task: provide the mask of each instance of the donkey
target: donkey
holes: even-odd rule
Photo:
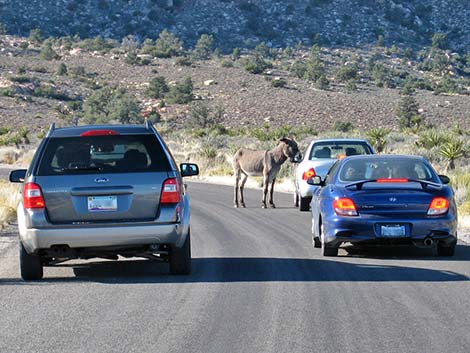
[[[263,189],[262,208],[266,208],[266,200],[269,183],[271,183],[269,204],[272,208],[276,208],[273,199],[273,190],[276,177],[283,163],[288,159],[293,163],[299,163],[302,157],[295,140],[283,137],[277,147],[267,151],[257,150],[250,150],[242,148],[237,151],[233,158],[233,165],[235,177],[234,204],[235,209],[239,207],[238,196],[238,188],[240,191],[240,206],[245,207],[243,191],[248,176],[263,176]],[[240,184],[240,182],[243,173],[243,177]]]

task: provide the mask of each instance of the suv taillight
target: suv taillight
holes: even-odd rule
[[[35,183],[25,183],[23,191],[23,201],[25,209],[40,209],[45,208],[45,203],[41,189],[39,185]]]
[[[308,179],[313,177],[316,176],[316,172],[314,168],[310,168],[310,169],[304,172],[302,176],[303,181],[304,180],[308,180]]]
[[[177,179],[176,178],[172,178],[166,180],[163,185],[161,197],[161,204],[168,204],[179,203],[181,200],[181,195],[180,186]]]
[[[442,215],[448,212],[449,206],[449,200],[443,197],[435,197],[432,201],[429,207],[427,214],[430,216],[435,216]]]

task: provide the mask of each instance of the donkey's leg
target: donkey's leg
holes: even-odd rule
[[[235,171],[235,179],[234,196],[234,207],[237,208],[238,208],[238,195],[239,183],[241,171],[240,169],[236,170]]]
[[[276,180],[275,177],[272,181],[270,191],[270,199],[269,203],[272,208],[275,208],[275,205],[273,199],[273,195],[275,180]]]
[[[248,176],[247,174],[243,173],[242,182],[241,180],[240,189],[240,206],[244,208],[247,206],[245,206],[244,197],[244,186],[247,180]]]
[[[269,183],[269,179],[268,175],[266,175],[264,176],[263,185],[263,195],[262,204],[262,208],[266,208],[266,200],[268,191]]]

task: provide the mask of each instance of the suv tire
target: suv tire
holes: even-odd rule
[[[190,231],[188,231],[185,242],[181,248],[174,247],[171,251],[169,259],[170,269],[171,274],[176,275],[186,275],[191,273],[191,256],[190,235]]]
[[[22,279],[27,281],[30,280],[38,280],[42,279],[43,275],[43,265],[41,257],[38,255],[32,255],[27,253],[23,245],[20,240],[20,270]]]

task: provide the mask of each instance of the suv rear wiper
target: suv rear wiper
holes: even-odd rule
[[[420,183],[423,189],[425,189],[429,186],[432,186],[437,188],[441,188],[442,186],[441,184],[421,179],[403,179],[407,181],[395,181],[398,183],[402,183],[415,182]],[[385,179],[367,179],[351,183],[345,186],[347,188],[355,186],[357,190],[361,190],[363,185],[367,183],[377,182],[381,182],[383,183]],[[390,179],[389,183],[393,183],[393,179]]]

